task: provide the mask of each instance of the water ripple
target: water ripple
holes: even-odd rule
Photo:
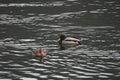
[[[35,80],[43,79],[46,80],[80,80],[78,79],[87,80],[93,80],[100,79],[98,80],[108,79],[112,80],[119,79],[120,75],[120,53],[119,49],[120,45],[119,16],[120,18],[119,11],[120,7],[119,2],[115,1],[105,1],[95,0],[91,1],[85,0],[81,1],[77,0],[71,0],[57,1],[53,0],[47,1],[30,1],[26,0],[25,2],[19,1],[21,2],[11,2],[5,3],[4,1],[0,3],[0,9],[2,10],[0,13],[0,79],[5,80]],[[65,50],[59,49],[58,45],[57,40],[60,34],[65,34],[69,36],[75,37],[80,39],[82,44],[78,46],[74,47],[65,48]],[[41,47],[45,51],[47,55],[44,59],[41,64],[40,59],[32,56],[32,50]]]

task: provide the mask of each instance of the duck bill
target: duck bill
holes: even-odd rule
[[[59,42],[60,41],[60,37],[57,41]]]

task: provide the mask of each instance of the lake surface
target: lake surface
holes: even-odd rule
[[[120,79],[120,0],[4,0],[0,2],[0,80],[116,80]],[[59,49],[58,45],[57,40],[60,34],[64,34],[75,37],[81,39],[82,45],[77,46],[68,48],[64,50]],[[47,53],[47,57],[45,58],[42,64],[39,59],[32,56],[32,50],[37,48],[40,47]]]

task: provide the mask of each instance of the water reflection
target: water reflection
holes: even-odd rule
[[[24,0],[9,1],[5,2],[5,0],[0,2],[0,61],[0,79],[8,79],[27,80],[25,79],[33,80],[37,80],[41,79],[48,80],[76,80],[82,79],[83,80],[90,80],[97,79],[101,80],[106,79],[117,80],[120,76],[120,50],[119,52],[120,44],[120,31],[119,24],[120,18],[119,11],[120,7],[119,5],[119,1],[105,1],[95,0],[91,1],[85,0],[81,1],[77,0],[65,0],[61,1],[57,0],[43,1],[34,0],[28,1],[29,0],[23,1]],[[81,41],[82,45],[76,46],[77,47],[72,47],[62,50],[59,49],[57,41],[58,38],[61,33],[79,38]],[[47,56],[45,59],[44,63],[40,63],[39,59],[33,57],[31,53],[33,49],[37,48],[39,47],[43,48],[47,52]]]

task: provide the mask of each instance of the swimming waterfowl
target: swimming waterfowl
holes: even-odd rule
[[[46,53],[40,48],[35,49],[32,53],[32,55],[35,57],[40,57],[40,61],[42,61],[45,56],[46,58]]]
[[[58,42],[60,46],[65,45],[71,45],[75,46],[76,45],[80,45],[81,44],[79,39],[71,37],[67,37],[66,35],[62,34],[61,34],[58,40]]]

